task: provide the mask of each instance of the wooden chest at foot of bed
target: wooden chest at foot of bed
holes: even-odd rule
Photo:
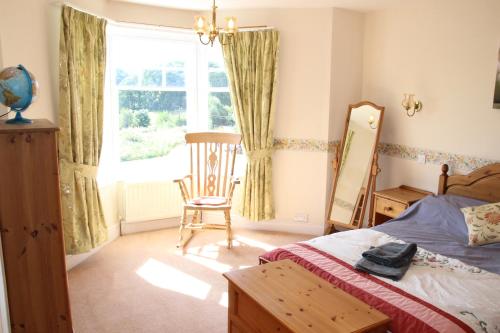
[[[283,260],[263,265],[230,272],[224,274],[229,283],[228,332],[234,333],[273,332],[287,333],[292,332],[312,332],[316,333],[329,332],[387,332],[390,320],[387,316],[327,282],[290,260]]]

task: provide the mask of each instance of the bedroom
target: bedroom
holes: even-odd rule
[[[323,235],[327,217],[334,174],[332,165],[335,155],[331,147],[342,139],[348,105],[366,100],[385,107],[378,162],[381,172],[376,178],[378,191],[405,185],[436,193],[442,163],[451,165],[450,174],[465,174],[500,160],[498,151],[500,111],[493,106],[500,42],[500,4],[496,0],[466,1],[360,1],[217,1],[219,25],[224,26],[226,16],[235,16],[239,26],[265,26],[276,29],[280,35],[272,168],[272,184],[275,218],[257,222],[240,217],[236,208],[231,215],[235,232],[234,249],[225,249],[225,231],[205,231],[197,233],[185,249],[194,251],[185,258],[176,254],[177,233],[182,205],[179,189],[167,180],[158,187],[171,189],[177,200],[176,212],[158,218],[150,197],[133,208],[136,215],[123,222],[123,183],[110,176],[117,170],[109,167],[107,177],[98,180],[108,233],[107,244],[86,254],[67,256],[67,262],[73,322],[76,332],[97,331],[201,331],[200,321],[192,320],[193,314],[215,322],[207,331],[225,331],[227,327],[227,283],[221,274],[227,270],[257,265],[258,256],[278,246]],[[37,101],[22,116],[59,122],[59,35],[62,1],[23,0],[0,2],[0,68],[23,64],[37,79],[40,87]],[[194,16],[201,15],[209,16],[211,1],[176,2],[166,0],[158,6],[120,1],[75,1],[66,1],[68,6],[108,20],[108,26],[132,27],[147,31],[163,31],[164,27],[183,27],[197,38],[192,29]],[[405,93],[413,93],[423,104],[422,111],[409,118],[401,105]],[[166,281],[147,280],[136,273],[142,267],[161,277],[166,274]],[[224,223],[223,213],[207,216],[209,222]],[[166,310],[175,321],[170,323],[157,314]],[[240,202],[242,183],[234,193],[234,205]],[[9,316],[3,302],[2,322],[4,330]],[[144,297],[147,307],[131,306],[129,299],[139,302]],[[104,146],[101,166],[109,166]],[[179,310],[167,301],[169,297],[179,302]],[[241,176],[245,174],[244,162],[236,172]],[[190,281],[184,285],[178,282],[182,277]],[[148,175],[141,168],[135,175]],[[196,46],[203,51],[211,46]],[[10,177],[2,173],[2,182]],[[171,273],[177,280],[168,280]],[[130,23],[143,23],[137,27]]]

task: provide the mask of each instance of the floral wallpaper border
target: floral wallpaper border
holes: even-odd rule
[[[274,146],[273,146],[275,150],[287,150],[298,151],[319,152],[334,151],[335,145],[339,141],[334,141],[328,142],[323,140],[311,139],[289,138],[275,138],[274,141]]]
[[[451,168],[461,170],[468,171],[476,169],[489,164],[500,162],[493,160],[458,154],[449,153],[397,144],[387,143],[380,143],[378,147],[378,152],[383,155],[409,160],[418,161],[418,155],[424,154],[426,157],[426,164],[440,165],[447,163]],[[335,152],[336,147],[339,143],[339,140],[329,141],[313,139],[283,138],[274,138],[274,150],[285,150],[311,152]]]
[[[455,154],[451,153],[432,150],[412,147],[404,145],[388,143],[380,143],[378,149],[379,153],[388,156],[417,161],[418,159],[418,155],[425,155],[426,159],[426,164],[430,164],[441,165],[445,163],[449,165],[453,169],[468,171],[472,170],[494,163],[498,163],[499,161],[475,157],[468,155]]]

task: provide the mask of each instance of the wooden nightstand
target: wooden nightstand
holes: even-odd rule
[[[429,195],[433,194],[432,192],[426,191],[408,186],[404,185],[399,187],[373,192],[373,202],[371,216],[370,226],[375,226],[397,217],[414,203]]]
[[[329,283],[290,260],[283,260],[241,270],[233,271],[223,274],[229,281],[228,333],[253,333],[264,332],[295,333],[368,332],[379,333],[387,331],[390,321],[389,317]]]

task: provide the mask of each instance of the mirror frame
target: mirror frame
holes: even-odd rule
[[[334,175],[331,194],[330,197],[328,213],[326,221],[328,229],[326,231],[326,235],[336,231],[335,226],[337,226],[348,229],[358,229],[362,227],[366,210],[366,205],[369,198],[370,190],[375,190],[376,182],[376,177],[380,170],[378,166],[378,157],[377,148],[379,143],[381,130],[383,122],[385,107],[377,105],[368,101],[362,101],[358,103],[349,105],[345,123],[344,131],[341,143],[336,148],[336,157],[332,162],[334,171]],[[352,110],[365,105],[370,106],[380,111],[380,115],[377,128],[377,132],[375,138],[375,143],[371,153],[371,162],[369,170],[368,181],[365,187],[360,188],[360,194],[363,189],[364,191],[364,195],[362,200],[359,200],[359,195],[355,207],[351,220],[348,224],[336,221],[330,219],[333,207],[333,203],[335,195],[339,174],[340,165],[345,147],[346,139],[349,127]],[[360,209],[361,204],[361,209],[359,217],[359,223],[355,226],[355,212]],[[371,205],[373,204],[371,199],[370,201]]]

